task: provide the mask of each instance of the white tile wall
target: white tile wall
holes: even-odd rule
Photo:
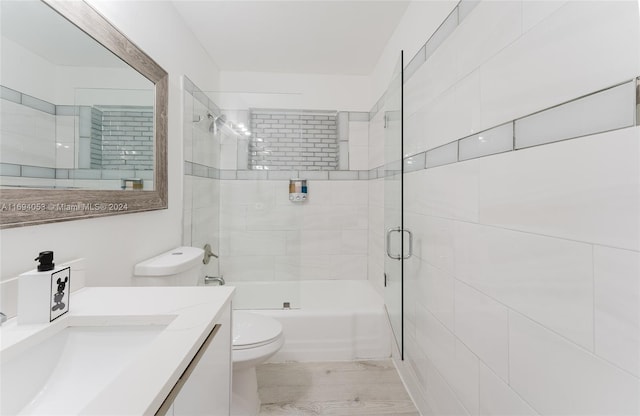
[[[539,415],[527,403],[485,364],[480,363],[479,368],[479,415],[508,416],[528,416]]]
[[[425,131],[425,124],[423,121],[424,114],[420,111],[415,112],[410,114],[405,111],[405,115],[403,128],[404,132],[404,138],[403,149],[405,157],[422,151],[426,148]],[[412,83],[411,79],[408,83]]]
[[[369,280],[378,291],[382,292],[384,281],[384,261],[385,257],[384,248],[384,235],[385,231],[384,226],[384,179],[367,180],[369,193],[368,198],[368,249],[367,275]]]
[[[348,145],[349,163],[348,168],[351,170],[369,170],[369,123],[361,121],[350,121],[348,124]]]
[[[552,1],[543,0],[541,1],[524,1],[522,4],[523,12],[522,10],[523,32],[525,32],[532,28],[551,15],[564,5],[568,0],[550,0]]]
[[[511,387],[517,392],[535,409],[542,414],[565,415],[584,415],[588,414],[609,415],[634,415],[640,413],[640,402],[638,396],[640,385],[638,378],[617,368],[517,313],[510,313],[509,327],[510,381]]]
[[[451,47],[457,47],[458,72],[461,76],[465,76],[474,70],[483,63],[516,40],[522,33],[522,2],[504,2],[482,1],[467,18],[463,20],[458,28],[449,40]]]
[[[444,372],[443,375],[469,414],[473,415],[477,415],[479,410],[479,368],[480,362],[477,356],[459,340],[456,339],[455,346],[448,371]]]
[[[220,194],[223,202],[221,212],[221,251],[232,257],[222,257],[220,270],[228,281],[241,280],[254,280],[321,279],[365,279],[367,275],[368,211],[369,186],[367,181],[348,181],[308,180],[309,198],[304,204],[294,204],[288,200],[288,180],[222,180]],[[245,268],[241,260],[244,256],[247,260]]]
[[[183,179],[183,226],[182,243],[186,245],[190,245],[192,240],[192,211],[193,205],[192,201],[193,197],[193,177],[185,175]]]
[[[636,376],[640,375],[640,253],[632,251],[622,250],[599,246],[594,246],[594,266],[595,318],[595,353]]]
[[[438,319],[425,308],[420,305],[416,305],[416,311],[415,328],[416,334],[415,336],[421,348],[429,359],[437,369],[442,372],[446,371],[450,364],[451,354],[455,347],[455,338],[452,332],[447,329]]]
[[[428,264],[423,263],[422,273],[418,277],[419,280],[416,295],[420,297],[420,302],[444,325],[452,332],[454,329],[454,279],[442,271]]]
[[[455,332],[457,337],[476,353],[478,357],[504,380],[508,380],[508,362],[509,358],[508,337],[508,311],[506,307],[462,282],[455,282]]]
[[[441,374],[428,359],[425,360],[426,372],[426,384],[428,388],[426,391],[426,399],[431,411],[429,414],[436,415],[465,416],[470,414],[465,408],[459,398],[455,394],[451,387],[446,381]]]
[[[635,77],[640,73],[638,11],[637,2],[628,1],[612,2],[574,2],[570,1],[525,33],[481,67],[482,125],[488,127],[564,102]]]
[[[640,250],[640,218],[637,214],[640,210],[640,176],[637,171],[640,164],[640,128],[636,127],[552,144],[492,157],[488,160],[480,159],[480,186],[483,191],[480,196],[480,221],[488,224],[553,236],[635,250]]]
[[[376,168],[384,164],[384,123],[383,112],[378,112],[370,122],[369,127],[369,148],[368,157],[369,169]]]
[[[434,158],[426,157],[428,169],[405,174],[405,224],[415,235],[415,257],[405,263],[405,360],[399,368],[407,368],[409,385],[423,414],[537,415],[639,414],[638,390],[640,235],[640,128],[636,127],[435,167]],[[415,154],[640,76],[640,15],[637,2],[483,1],[465,15],[461,24],[405,83],[405,155]],[[384,267],[376,256],[383,258],[383,204],[379,196],[385,188],[370,183],[369,208],[369,280],[378,283]],[[598,127],[605,112],[624,117],[628,125],[633,105],[617,110],[607,103],[603,112],[580,111],[574,123],[578,133]],[[565,131],[553,132],[548,127],[568,122],[565,114],[558,121],[542,123],[542,137],[574,136]],[[370,124],[370,138],[385,136],[375,122]],[[500,150],[511,150],[508,133]],[[459,7],[466,9],[478,2],[464,2]],[[452,144],[448,161],[457,155]],[[476,148],[473,157],[485,154]]]
[[[593,278],[591,245],[497,228],[458,222],[455,226],[455,241],[456,277],[513,309],[521,312],[589,349],[593,350]]]
[[[472,221],[478,221],[478,159],[452,165],[448,165],[416,172],[405,176],[405,202],[404,209],[409,212],[413,212],[440,217]]]
[[[1,162],[6,163],[12,163],[46,167],[56,167],[55,157],[56,153],[55,140],[55,116],[3,99],[0,108],[2,119],[0,130],[2,137],[0,144]]]
[[[76,133],[76,128],[73,116],[56,116],[55,119],[56,161],[56,168],[65,168],[70,169],[75,167],[75,138],[78,137]]]

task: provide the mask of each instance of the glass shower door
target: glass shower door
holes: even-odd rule
[[[402,158],[403,154],[402,143],[402,118],[403,54],[401,50],[400,58],[397,64],[384,101],[384,152],[385,159],[384,170],[385,177],[384,188],[385,261],[384,270],[385,270],[384,295],[385,304],[392,331],[402,358],[403,358],[403,285],[402,274],[404,251],[403,247],[402,194]]]

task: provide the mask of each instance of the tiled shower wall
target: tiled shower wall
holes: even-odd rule
[[[124,108],[99,106],[97,110],[101,113],[102,139],[101,164],[100,169],[123,169],[152,170],[154,165],[154,138],[153,107],[130,107]],[[92,167],[95,162],[92,157]]]
[[[183,244],[202,248],[206,243],[210,244],[214,253],[220,255],[220,207],[221,203],[220,182],[220,144],[223,133],[219,130],[216,135],[209,129],[211,120],[207,117],[208,113],[219,115],[220,111],[212,101],[186,77],[184,77],[183,106],[183,145],[184,155],[183,210]],[[219,276],[219,264],[217,259],[211,258],[209,263],[205,267],[205,275]]]
[[[291,202],[288,198],[288,180],[221,180],[222,207],[221,216],[221,236],[222,270],[230,281],[244,280],[251,281],[322,279],[367,279],[367,227],[368,180],[317,180],[309,179],[308,183],[309,195],[308,200],[302,203]]]
[[[224,170],[220,172],[222,178],[220,194],[222,199],[221,218],[221,269],[228,281],[241,280],[249,281],[318,279],[367,279],[368,179],[366,144],[368,136],[368,113],[340,112],[342,119],[338,136],[347,170],[351,164],[351,170],[317,171],[295,170],[273,171],[260,171]],[[297,177],[308,180],[309,199],[301,204],[288,200],[288,179]]]
[[[639,414],[640,380],[640,221],[640,127],[633,127],[633,84],[625,83],[640,75],[638,2],[483,2],[453,13],[433,39],[409,65],[405,87],[405,154],[414,156],[405,175],[405,226],[414,233],[414,255],[405,265],[405,360],[398,364],[423,415],[532,415]],[[382,204],[379,197],[385,187],[382,178],[369,184],[369,278],[380,287],[382,280]],[[370,122],[370,164],[381,164],[383,130],[379,113]],[[533,116],[528,115],[622,83],[626,84]]]

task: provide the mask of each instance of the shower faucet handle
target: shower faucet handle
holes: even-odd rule
[[[218,258],[218,257],[219,256],[212,252],[212,250],[211,246],[208,242],[204,247],[204,251],[203,264],[207,264],[211,261],[210,260],[211,257]]]

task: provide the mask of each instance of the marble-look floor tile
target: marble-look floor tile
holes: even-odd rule
[[[390,360],[377,361],[265,364],[257,368],[259,392],[262,403],[260,416],[290,415],[330,415],[334,416],[359,415],[376,416],[380,415],[417,416],[418,412],[403,386],[394,366]]]

